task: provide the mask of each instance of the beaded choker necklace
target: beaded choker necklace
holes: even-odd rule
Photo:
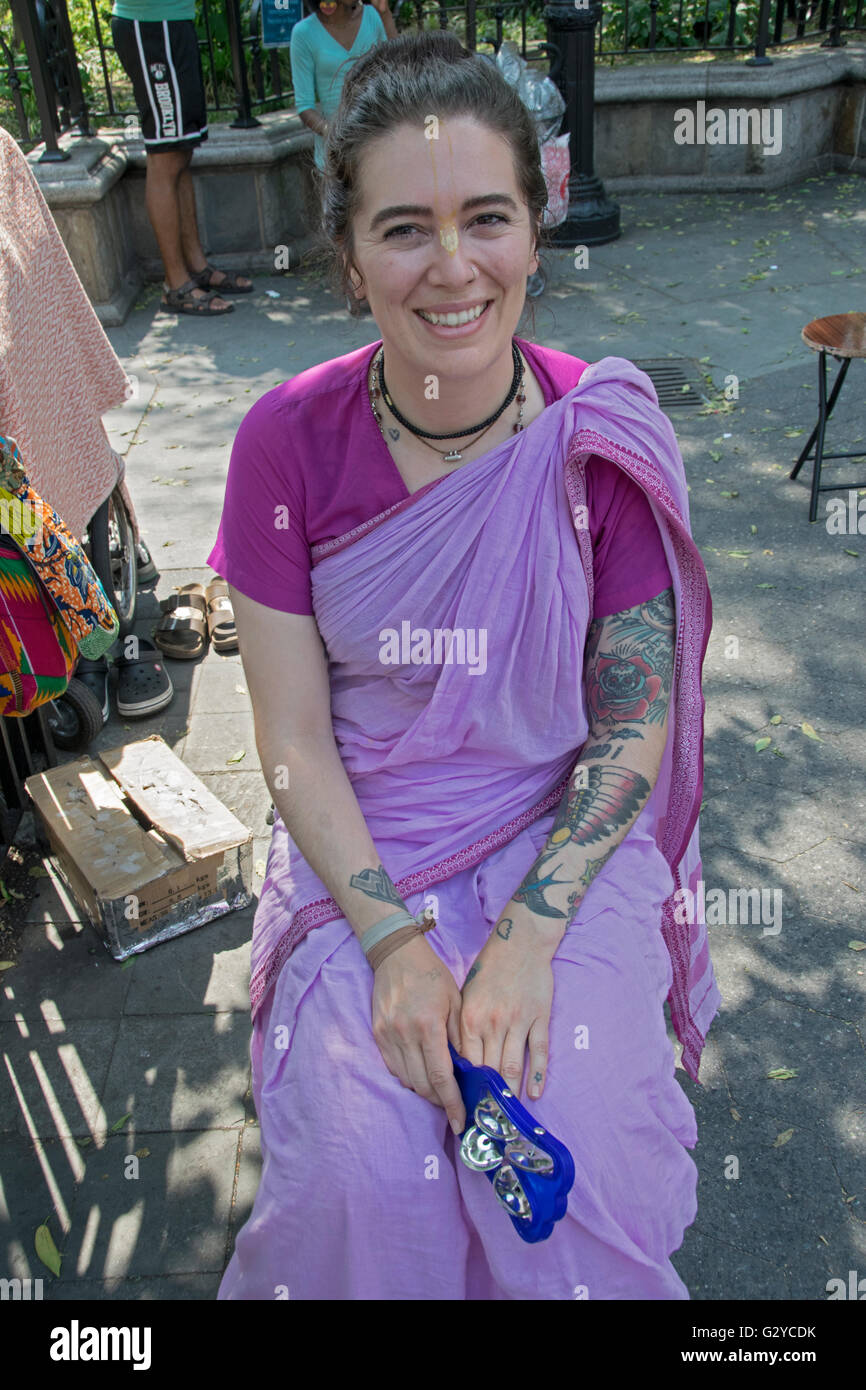
[[[380,348],[373,364],[373,381],[369,388],[372,412],[384,437],[384,429],[382,419],[376,403],[381,394],[395,418],[408,430],[435,451],[447,465],[461,462],[464,456],[456,447],[444,452],[428,442],[429,440],[462,438],[469,434],[476,434],[476,438],[462,448],[471,448],[493,425],[516,397],[519,405],[518,418],[514,426],[515,433],[523,429],[522,422],[526,397],[524,382],[524,367],[522,357],[516,345],[512,340],[512,352],[514,363],[514,373],[510,390],[505,400],[498,410],[486,420],[469,429],[438,434],[425,431],[411,424],[397,409],[387,389],[384,374],[384,347]]]

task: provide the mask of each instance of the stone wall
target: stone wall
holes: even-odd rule
[[[832,169],[866,173],[866,45],[850,43],[842,49],[785,50],[767,67],[751,67],[743,62],[650,63],[595,71],[596,171],[610,194],[656,190],[680,193],[771,189]],[[312,177],[312,135],[296,115],[285,112],[263,116],[260,128],[236,131],[225,125],[211,126],[208,140],[196,149],[192,163],[202,243],[215,264],[261,272],[274,269],[275,247],[284,247],[288,265],[293,265],[316,244],[316,203]],[[161,279],[162,266],[144,203],[146,156],[141,141],[126,141],[122,132],[103,132],[98,139],[62,138],[71,158],[63,163],[38,164],[39,147],[28,157],[77,270],[103,324],[121,324],[142,283]],[[737,107],[780,113],[782,145],[775,155],[754,143],[678,143],[673,136],[684,110],[700,111],[706,122]]]
[[[866,173],[866,45],[852,43],[841,49],[787,50],[774,54],[771,67],[753,67],[743,62],[637,66],[595,71],[596,171],[609,192],[669,191],[674,193],[774,189],[807,176],[836,169]],[[703,101],[707,113],[743,108],[780,112],[782,140],[779,154],[765,154],[760,144],[676,144],[677,111],[695,107]]]

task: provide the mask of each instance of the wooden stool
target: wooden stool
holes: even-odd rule
[[[801,335],[804,342],[813,350],[819,353],[819,413],[818,422],[789,476],[795,480],[803,463],[809,456],[813,443],[817,440],[811,487],[810,522],[814,522],[817,516],[818,494],[823,491],[835,491],[845,488],[858,488],[866,484],[858,483],[820,485],[821,466],[825,459],[866,457],[864,451],[829,454],[823,453],[826,426],[853,358],[866,358],[866,312],[853,312],[815,319],[804,327]],[[828,400],[827,392],[826,359],[828,354],[842,362]]]

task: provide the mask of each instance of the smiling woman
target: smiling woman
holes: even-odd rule
[[[334,245],[342,250],[354,299],[367,299],[382,333],[383,351],[373,362],[371,391],[380,390],[390,416],[386,444],[410,492],[441,476],[444,467],[474,457],[528,425],[545,407],[544,393],[531,367],[514,346],[513,337],[525,303],[527,278],[538,268],[537,247],[546,189],[518,164],[513,143],[491,125],[488,85],[502,101],[499,77],[494,71],[480,89],[482,120],[473,112],[440,110],[435,122],[405,119],[366,142],[354,172],[343,177],[355,193],[343,202],[345,225],[341,226],[339,194],[325,181],[325,218]],[[352,134],[339,115],[333,131],[344,170],[351,164]],[[519,148],[538,149],[528,114],[510,93],[511,115],[522,112]],[[444,450],[435,446],[438,439],[461,441]],[[483,190],[479,191],[479,169],[485,170]],[[401,401],[411,421],[394,404]]]
[[[698,883],[702,661],[711,619],[705,572],[690,535],[686,481],[676,440],[647,376],[619,357],[592,364],[515,336],[538,251],[546,191],[532,118],[496,70],[443,32],[401,37],[364,55],[349,74],[326,144],[322,219],[344,287],[370,303],[382,340],[312,368],[263,396],[246,416],[234,445],[219,536],[209,561],[230,583],[262,766],[277,812],[252,945],[252,1078],[265,1158],[261,1186],[220,1288],[220,1299],[683,1299],[689,1295],[669,1259],[695,1215],[694,1113],[676,1079],[663,1008],[666,996],[691,1077],[718,1002],[703,921],[673,919],[677,889]],[[535,1118],[568,1146],[577,1170],[566,1213],[546,1242],[519,1242],[485,1177],[458,1162],[454,1139],[468,1124],[448,1045],[473,1064],[495,1067],[516,1096],[525,1088]]]

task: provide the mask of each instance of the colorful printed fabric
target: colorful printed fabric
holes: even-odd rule
[[[96,659],[112,645],[120,631],[117,616],[83,550],[52,507],[35,492],[28,481],[16,442],[0,435],[0,524],[27,556],[46,588],[83,654],[90,659]]]
[[[39,705],[56,698],[65,691],[77,659],[76,644],[63,619],[42,591],[40,583],[27,562],[13,547],[0,545],[0,715],[21,717],[30,713]]]

